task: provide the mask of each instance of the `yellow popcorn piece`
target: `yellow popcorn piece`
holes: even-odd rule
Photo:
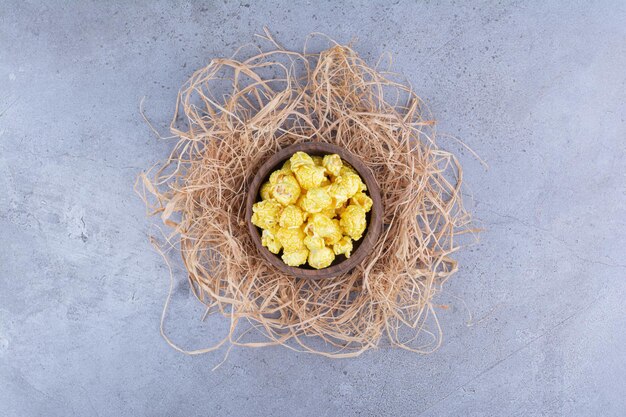
[[[336,154],[332,154],[330,155],[325,155],[323,159],[323,165],[328,172],[334,176],[340,176],[340,171],[343,165],[341,158]]]
[[[263,201],[264,200],[268,200],[272,198],[271,193],[272,184],[270,182],[266,182],[261,186],[260,191],[260,195]]]
[[[340,226],[340,221],[336,219],[332,219],[332,226],[328,230],[328,232],[324,239],[327,245],[332,245],[340,241],[343,236],[342,230]]]
[[[330,218],[320,213],[315,213],[308,222],[304,232],[309,236],[315,236],[323,238],[326,244],[332,245],[341,239],[343,235],[338,221]]]
[[[323,167],[312,165],[304,165],[294,169],[294,173],[297,180],[299,184],[302,188],[307,190],[319,187],[326,178],[325,175],[325,170]]]
[[[253,213],[251,220],[253,224],[263,229],[272,229],[278,225],[278,221],[282,208],[278,202],[273,200],[264,200],[254,204],[252,209]]]
[[[318,236],[306,236],[303,241],[305,245],[308,249],[312,251],[314,250],[318,250],[324,247],[325,243],[323,238]]]
[[[292,171],[288,168],[283,167],[279,170],[275,171],[270,175],[269,180],[270,184],[274,185],[280,182],[286,177],[291,176],[293,175]]]
[[[308,262],[310,266],[316,269],[320,269],[328,267],[334,261],[335,257],[333,250],[327,247],[322,247],[324,248],[310,252],[308,258]]]
[[[360,176],[356,175],[357,179],[358,179],[359,191],[360,192],[367,191],[367,187],[365,183],[362,180]]]
[[[358,175],[357,171],[349,164],[344,162],[343,165],[340,170],[340,174],[338,175],[344,175],[350,173],[357,175]]]
[[[303,229],[303,230],[306,236],[311,237],[312,237],[316,236],[315,232],[315,228],[313,223],[308,221]]]
[[[305,248],[304,242],[303,242],[305,235],[302,229],[298,228],[290,229],[280,227],[275,235],[282,246],[285,252],[293,252]]]
[[[306,212],[303,207],[303,203],[305,198],[307,194],[307,190],[303,190],[302,189],[301,194],[297,201],[295,205],[301,209],[302,209],[306,216]]]
[[[348,205],[341,215],[340,226],[343,231],[354,240],[358,240],[361,238],[366,226],[366,212],[362,207],[355,205]]]
[[[332,199],[332,207],[336,209],[345,203],[349,198],[347,189],[344,185],[342,181],[341,177],[336,177],[334,182],[329,186],[328,185],[327,190]]]
[[[367,212],[369,212],[370,211],[373,204],[373,202],[371,198],[361,191],[357,193],[350,199],[350,203],[361,207]]]
[[[306,247],[298,250],[289,252],[284,252],[282,256],[282,260],[286,265],[296,267],[302,265],[307,262],[307,259],[309,255],[309,251]]]
[[[332,219],[320,213],[317,213],[312,215],[311,219],[309,220],[308,224],[313,234],[317,236],[324,237],[331,233],[334,229],[334,225]],[[311,234],[308,231],[307,234]]]
[[[326,189],[322,188],[315,188],[308,190],[302,202],[301,207],[303,210],[309,213],[318,213],[327,208],[332,204],[332,200]]]
[[[358,175],[348,172],[335,177],[332,183],[329,187],[329,194],[338,201],[342,203],[359,192],[365,191],[367,188]]]
[[[319,166],[323,166],[323,157],[316,155],[311,157],[315,165]]]
[[[345,189],[347,197],[351,197],[357,193],[357,192],[366,190],[365,184],[362,181],[360,177],[357,174],[347,173],[337,178],[338,181],[340,177],[341,179],[342,186],[344,190]]]
[[[275,254],[278,254],[282,248],[282,246],[278,240],[275,233],[277,229],[272,230],[268,229],[264,229],[262,232],[262,238],[261,236],[262,245],[268,248],[269,251]]]
[[[298,207],[294,205],[290,205],[284,208],[279,218],[279,226],[285,228],[295,228],[301,226],[304,222],[304,218],[302,210]]]
[[[306,165],[310,165],[315,166],[313,159],[309,155],[304,152],[299,151],[294,154],[290,159],[290,166],[291,170],[295,170],[299,167]]]
[[[276,183],[272,185],[271,194],[275,200],[285,206],[287,206],[296,203],[301,193],[301,189],[299,183],[293,175],[289,174],[281,177]]]
[[[291,171],[291,162],[292,161],[288,160],[283,164],[282,169],[285,169]]]
[[[332,219],[333,218],[337,215],[336,210],[332,207],[332,203],[331,202],[331,207],[323,210],[320,213]]]
[[[343,254],[347,258],[349,258],[353,249],[353,245],[352,241],[349,237],[345,236],[342,239],[333,245],[333,251],[335,255],[339,255]]]
[[[306,197],[308,191],[304,190],[303,190],[298,200],[295,204],[296,207],[300,208],[303,214],[304,223],[305,222],[306,222],[308,218],[310,213],[307,212],[304,208],[304,201]]]

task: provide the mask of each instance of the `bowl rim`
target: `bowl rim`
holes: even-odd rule
[[[247,193],[245,215],[249,232],[258,252],[272,265],[282,272],[298,278],[320,279],[333,277],[348,272],[358,266],[373,249],[380,235],[382,226],[383,209],[380,189],[370,168],[365,165],[359,158],[350,151],[339,146],[323,142],[301,142],[283,148],[268,158],[259,168],[248,188]],[[373,202],[372,208],[370,212],[370,222],[367,226],[364,236],[360,240],[359,245],[353,254],[348,258],[334,265],[318,270],[287,266],[278,255],[272,253],[262,245],[260,229],[251,222],[252,206],[257,200],[261,184],[269,174],[272,171],[298,151],[310,153],[337,154],[354,168],[366,184],[368,193]]]

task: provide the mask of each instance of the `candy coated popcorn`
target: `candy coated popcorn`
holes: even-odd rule
[[[371,198],[361,191],[357,193],[350,199],[350,203],[361,207],[367,212],[369,212],[373,204],[373,202]]]
[[[336,209],[343,205],[347,201],[349,197],[347,188],[344,186],[342,177],[336,177],[334,183],[327,187],[326,188],[328,192],[332,199],[332,207]]]
[[[307,154],[303,152],[296,152],[290,159],[290,166],[291,170],[296,170],[298,167],[306,165],[310,165],[314,166],[315,165],[313,159]]]
[[[326,208],[320,212],[322,214],[330,218],[333,218],[337,216],[337,213],[331,202],[331,207]]]
[[[282,246],[285,252],[291,252],[296,251],[305,247],[303,240],[304,240],[305,235],[302,229],[298,228],[290,229],[280,227],[275,235]]]
[[[361,238],[366,226],[366,212],[362,207],[355,205],[348,205],[341,215],[340,225],[343,232],[354,240],[358,240]]]
[[[310,250],[318,250],[324,247],[325,246],[325,242],[323,238],[318,236],[306,236],[303,241],[304,241],[305,246]]]
[[[269,181],[272,185],[276,184],[284,179],[284,177],[293,175],[291,169],[282,167],[284,168],[282,168],[273,172],[270,176]]]
[[[310,251],[308,258],[308,262],[310,266],[316,269],[320,269],[328,267],[334,261],[335,257],[333,250],[326,246],[318,250]]]
[[[323,166],[323,158],[320,156],[316,155],[311,157],[315,165],[319,166]]]
[[[320,213],[315,213],[308,222],[305,234],[322,237],[328,245],[328,240],[334,241],[338,241],[343,235],[339,226],[334,223],[332,219]]]
[[[347,196],[351,197],[356,194],[356,193],[365,189],[365,186],[361,180],[361,178],[356,174],[351,173],[347,173],[337,178],[342,178],[342,185],[347,192]]]
[[[331,265],[337,255],[343,255],[348,259],[353,251],[353,242],[361,238],[367,226],[366,213],[372,209],[372,200],[366,193],[367,188],[358,174],[350,165],[341,160],[340,155],[311,156],[303,152],[297,152],[278,169],[271,174],[268,181],[261,186],[259,193],[262,201],[254,203],[251,222],[262,229],[261,242],[272,253],[280,255],[286,265],[297,267],[308,263],[312,267],[318,269],[325,268]]]
[[[309,251],[306,247],[298,250],[289,252],[284,252],[282,256],[283,262],[287,265],[296,267],[301,265],[307,262],[307,259],[309,255]]]
[[[319,236],[324,237],[331,231],[334,226],[331,218],[323,214],[319,213],[315,213],[308,222],[308,226],[312,226],[313,234]]]
[[[323,159],[323,165],[328,172],[334,176],[340,176],[340,171],[343,166],[343,164],[339,155],[333,154],[331,155],[325,155]]]
[[[282,248],[282,246],[278,240],[275,233],[276,233],[277,229],[264,229],[262,233],[261,241],[263,246],[267,247],[269,251],[275,254],[278,254]]]
[[[344,163],[340,170],[340,174],[338,175],[344,175],[348,173],[350,173],[358,175],[357,171],[350,165],[346,163]]]
[[[325,169],[322,167],[314,165],[303,165],[294,169],[294,173],[297,180],[299,184],[302,188],[307,190],[319,187],[326,178],[325,175]]]
[[[340,255],[342,254],[346,256],[346,258],[349,258],[353,248],[352,240],[349,237],[345,236],[342,239],[333,245],[333,251],[335,255]]]
[[[294,205],[290,205],[284,208],[279,218],[279,223],[280,227],[287,228],[295,228],[300,226],[304,223],[304,218],[302,210],[298,207]]]
[[[311,213],[318,213],[331,205],[332,200],[326,189],[322,188],[314,188],[309,190],[308,190],[302,202],[301,208],[306,212]]]
[[[263,229],[274,229],[278,224],[278,220],[282,207],[277,201],[271,200],[266,200],[255,203],[253,206],[253,212],[251,220],[253,224]]]
[[[268,200],[272,198],[271,193],[272,184],[268,182],[267,182],[262,185],[260,189],[260,193],[262,200]]]
[[[343,236],[343,232],[339,225],[339,220],[337,220],[337,224],[333,223],[333,229],[328,235],[324,237],[324,240],[327,245],[331,246],[340,241]]]
[[[294,175],[288,174],[279,178],[276,183],[271,186],[271,193],[272,197],[281,204],[285,206],[296,203],[301,193],[301,189],[299,184]],[[270,181],[271,183],[271,176]]]

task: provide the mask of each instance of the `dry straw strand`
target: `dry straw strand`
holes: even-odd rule
[[[168,160],[140,176],[137,187],[151,214],[158,214],[171,231],[166,237],[167,247],[178,247],[194,294],[210,314],[218,312],[231,320],[229,334],[215,346],[186,353],[204,353],[224,344],[258,347],[276,345],[332,357],[353,357],[378,346],[383,339],[391,345],[418,352],[430,352],[441,344],[441,332],[432,301],[444,281],[458,270],[452,255],[459,247],[455,237],[472,230],[461,200],[462,168],[454,155],[436,147],[434,122],[419,97],[407,86],[367,65],[351,47],[336,43],[319,53],[285,51],[266,31],[266,38],[273,48],[245,58],[213,59],[207,66],[195,72],[179,92],[170,132],[178,139]],[[384,229],[374,251],[354,270],[334,278],[312,281],[295,279],[273,268],[257,253],[247,229],[244,209],[247,187],[261,163],[278,150],[301,141],[321,141],[347,148],[370,167],[381,189],[384,208]]]

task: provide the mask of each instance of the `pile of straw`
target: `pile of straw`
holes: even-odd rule
[[[423,104],[411,88],[366,65],[350,47],[333,43],[321,53],[298,53],[284,50],[268,35],[272,48],[245,59],[215,59],[194,74],[180,91],[171,130],[178,141],[168,161],[141,175],[142,195],[154,215],[158,213],[172,232],[167,242],[180,250],[193,292],[210,314],[218,312],[230,319],[230,333],[216,346],[186,353],[201,353],[215,349],[224,344],[251,346],[279,345],[334,357],[355,356],[386,341],[395,346],[424,353],[440,345],[441,333],[431,301],[443,282],[457,271],[457,263],[450,256],[459,248],[454,237],[469,230],[469,217],[461,205],[461,167],[453,155],[436,147],[432,119],[426,116]],[[322,141],[344,147],[356,155],[372,170],[381,189],[384,208],[384,229],[373,253],[357,269],[338,277],[316,281],[295,279],[273,268],[258,254],[246,227],[244,205],[248,184],[263,161],[283,147],[301,141]]]

